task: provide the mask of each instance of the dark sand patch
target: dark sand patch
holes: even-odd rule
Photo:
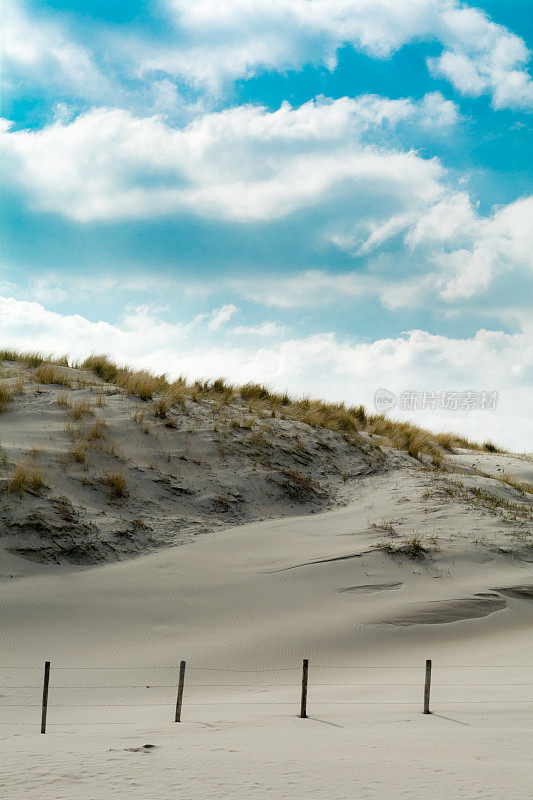
[[[336,590],[340,593],[346,593],[344,592],[359,594],[370,594],[383,591],[398,589],[403,585],[403,582],[392,582],[394,583],[374,584],[367,584],[349,587],[343,587]]]
[[[481,618],[506,608],[507,604],[505,600],[498,598],[474,598],[439,601],[432,601],[416,604],[416,608],[406,609],[404,613],[382,621],[386,624],[398,626],[406,626],[430,624],[444,624],[469,619]]]

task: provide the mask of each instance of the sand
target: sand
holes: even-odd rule
[[[338,481],[339,496],[328,495],[328,511],[294,504],[283,517],[216,525],[202,536],[182,537],[170,547],[145,540],[135,556],[114,553],[112,560],[77,564],[62,558],[29,560],[14,552],[12,529],[2,539],[1,576],[2,630],[2,742],[5,799],[43,800],[128,798],[321,798],[445,798],[525,800],[531,796],[531,747],[533,743],[533,555],[529,495],[495,477],[502,454],[474,456],[463,452],[448,456],[448,471],[434,470],[402,453],[384,449],[380,460],[356,453],[354,476]],[[39,734],[43,660],[52,661],[47,735]],[[433,659],[432,715],[421,714],[425,659]],[[302,658],[309,658],[308,720],[298,718]],[[181,724],[173,721],[180,659],[188,661]],[[521,475],[531,467],[527,457],[505,456],[505,473]],[[44,502],[41,496],[4,512],[6,521],[28,513],[27,503]],[[420,539],[423,549],[417,558],[406,553],[405,542]],[[100,495],[83,513],[100,515]],[[127,507],[115,507],[109,516],[128,518]],[[15,439],[28,448],[28,428]],[[38,427],[29,413],[25,420],[37,437]],[[36,545],[35,530],[27,538]]]

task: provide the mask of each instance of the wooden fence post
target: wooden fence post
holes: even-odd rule
[[[308,674],[308,659],[303,659],[302,683],[301,698],[301,709],[300,718],[307,718],[306,708],[307,706],[307,696]]]
[[[181,722],[181,712],[183,695],[186,661],[181,661],[180,665],[179,680],[177,699],[175,717],[175,722]]]
[[[424,695],[424,707],[423,714],[429,714],[431,713],[429,708],[430,700],[431,674],[432,664],[432,660],[426,660],[425,682]]]
[[[41,730],[41,734],[45,734],[46,732],[47,709],[48,701],[49,679],[50,671],[50,662],[45,660],[44,677],[43,688],[42,707]]]

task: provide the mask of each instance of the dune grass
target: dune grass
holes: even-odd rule
[[[119,472],[106,472],[103,480],[108,490],[110,499],[113,500],[121,499],[127,496],[127,486],[126,479],[123,473]]]
[[[35,382],[43,384],[53,384],[62,385],[68,387],[72,385],[71,377],[65,372],[64,368],[48,362],[44,362],[35,369],[33,376]]]
[[[90,403],[87,399],[81,399],[71,404],[68,404],[69,414],[70,418],[74,420],[78,420],[85,416],[90,416],[94,415],[94,411]]]
[[[21,363],[28,367],[33,368],[37,367],[43,363],[47,363],[58,366],[69,366],[68,355],[57,357],[36,352],[22,352],[15,349],[0,349],[0,361],[15,362]]]
[[[45,485],[41,471],[37,466],[24,462],[20,462],[15,468],[7,482],[7,491],[10,493],[17,493],[21,495],[25,492],[31,491],[36,492],[40,491]]]
[[[379,437],[376,441],[383,445],[406,451],[413,457],[428,456],[438,465],[445,451],[452,452],[456,447],[489,452],[503,452],[490,441],[480,444],[453,433],[432,433],[410,422],[395,421],[382,414],[369,414],[362,405],[347,406],[343,403],[334,403],[316,399],[291,397],[288,393],[273,392],[263,384],[251,382],[236,387],[222,378],[211,381],[195,381],[189,384],[183,376],[171,383],[164,374],[156,375],[145,369],[135,370],[128,367],[120,367],[105,354],[93,354],[81,362],[72,365],[93,373],[102,380],[123,388],[127,392],[145,401],[153,400],[152,411],[157,418],[165,419],[170,408],[177,407],[187,411],[187,401],[212,403],[214,412],[222,405],[247,403],[249,412],[283,417],[319,428],[324,428],[340,433],[350,442],[361,445],[363,441],[359,435],[362,432]],[[16,361],[36,367],[45,362],[50,365],[63,366],[69,362],[67,357],[56,359],[35,354],[24,354],[17,351],[0,350],[0,359]],[[71,416],[76,413],[80,415],[93,413],[86,405],[74,412],[72,405]]]
[[[9,403],[12,398],[13,393],[10,387],[5,384],[0,383],[0,412],[4,411],[7,407]]]

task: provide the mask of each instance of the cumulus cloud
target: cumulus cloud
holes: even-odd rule
[[[81,98],[109,103],[111,97],[120,95],[125,106],[158,108],[163,113],[183,113],[182,90],[198,89],[200,95],[216,98],[236,80],[246,79],[263,71],[297,70],[308,64],[320,64],[334,70],[339,49],[349,45],[373,58],[386,59],[410,43],[439,42],[443,50],[427,62],[431,73],[450,82],[460,93],[471,96],[491,95],[494,107],[527,108],[533,107],[533,85],[526,68],[530,55],[522,39],[501,25],[496,24],[482,11],[456,0],[264,0],[259,4],[244,0],[163,0],[152,4],[151,12],[170,21],[166,34],[155,38],[147,32],[117,31],[100,23],[83,40],[65,23],[66,15],[36,15],[20,2],[4,0],[4,68],[13,83],[8,90],[28,81],[75,94]]]
[[[92,53],[81,44],[75,41],[62,24],[46,18],[30,15],[21,3],[5,0],[2,9],[2,55],[4,76],[9,80],[13,80],[17,86],[22,82],[28,82],[66,90],[79,96],[97,99],[110,92],[110,81],[99,67]]]
[[[215,0],[165,0],[179,36],[179,46],[170,45],[146,56],[141,67],[145,70],[162,70],[208,87],[216,93],[224,82],[256,74],[262,70],[280,70],[297,69],[308,63],[320,63],[334,70],[338,49],[348,44],[374,58],[387,58],[407,44],[417,41],[439,41],[442,46],[441,55],[428,61],[432,73],[449,80],[461,93],[473,96],[491,93],[494,106],[526,108],[533,106],[533,85],[525,68],[529,55],[523,40],[502,26],[496,24],[482,11],[454,0],[266,0],[260,3],[251,3],[246,0],[227,0],[222,4]]]
[[[182,128],[171,127],[158,117],[139,118],[121,109],[94,109],[67,123],[60,119],[40,130],[3,132],[5,182],[26,190],[34,207],[60,213],[80,221],[146,217],[184,210],[206,217],[243,221],[276,219],[335,196],[338,202],[356,194],[378,197],[383,206],[409,198],[413,205],[436,199],[441,191],[438,181],[444,172],[437,160],[383,146],[367,144],[364,135],[396,126],[401,119],[439,120],[443,108],[446,124],[450,117],[450,104],[443,97],[434,95],[419,102],[371,97],[311,101],[295,109],[285,102],[278,111],[270,112],[260,106],[242,106],[204,115]]]
[[[211,340],[206,319],[205,337],[200,337],[197,325],[163,322],[147,308],[133,310],[118,324],[91,321],[79,315],[62,315],[48,310],[41,304],[0,296],[0,336],[5,345],[48,352],[63,353],[67,346],[72,356],[83,357],[94,351],[106,351],[119,361],[175,376],[185,373],[194,379],[222,374],[235,382],[265,381],[275,388],[354,403],[362,402],[371,408],[375,390],[383,386],[397,394],[405,390],[436,391],[448,390],[499,391],[500,401],[497,410],[489,412],[455,412],[433,411],[404,413],[416,422],[437,430],[450,429],[478,438],[489,437],[522,451],[530,446],[533,429],[529,407],[528,385],[533,369],[533,345],[526,335],[481,330],[469,338],[449,338],[415,330],[398,337],[365,342],[342,339],[330,333],[287,339],[259,346],[249,342],[236,346],[228,339],[221,339],[219,331]],[[516,425],[517,417],[523,420],[519,430]]]

